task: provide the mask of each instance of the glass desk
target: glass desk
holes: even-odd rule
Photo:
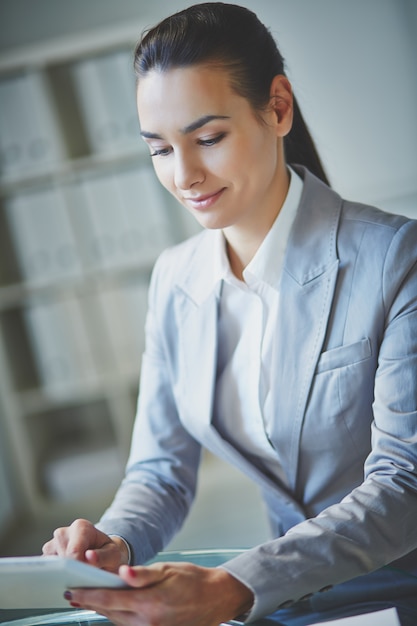
[[[326,593],[314,594],[310,599],[298,602],[287,608],[279,610],[266,618],[253,622],[253,626],[303,626],[340,618],[374,612],[396,606],[401,626],[417,626],[417,576],[407,572],[387,567],[343,584],[336,585]],[[31,611],[27,610],[5,611],[0,609],[0,623],[6,626],[103,626],[112,624],[107,619],[91,611],[69,609],[64,611],[42,610]],[[240,550],[189,550],[178,552],[163,552],[152,561],[187,561],[207,567],[215,567],[239,554]],[[228,623],[237,626],[241,622],[233,621]]]

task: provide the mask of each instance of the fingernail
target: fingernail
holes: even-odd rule
[[[70,606],[74,607],[75,608],[79,608],[82,606],[78,603],[74,602],[70,602]]]
[[[63,595],[64,597],[67,601],[71,601],[72,599],[72,595],[71,591],[67,590],[66,590]]]

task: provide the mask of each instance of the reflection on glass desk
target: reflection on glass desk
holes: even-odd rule
[[[325,593],[313,594],[311,598],[297,602],[288,607],[277,611],[264,619],[253,622],[253,626],[308,626],[326,621],[380,611],[392,607],[396,608],[401,626],[417,626],[417,571],[412,573],[387,567],[378,571],[335,586]],[[5,626],[103,626],[112,624],[107,619],[91,611],[69,609],[65,611],[5,611],[0,609],[0,622]],[[189,550],[178,552],[163,552],[152,561],[186,561],[207,567],[215,567],[239,554],[241,550]],[[233,621],[228,624],[239,625],[239,621]]]
[[[36,616],[28,616],[15,620],[4,622],[2,622],[3,626],[9,624],[13,624],[13,626],[59,626],[90,626],[102,624],[110,624],[110,622],[105,618],[91,611],[76,610],[78,611],[71,610],[70,611],[50,613]]]

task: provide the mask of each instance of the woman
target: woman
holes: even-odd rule
[[[205,228],[201,234],[165,252],[157,262],[152,278],[138,412],[126,476],[111,506],[96,527],[83,519],[56,531],[43,553],[72,556],[119,573],[135,591],[74,591],[67,596],[73,605],[96,609],[118,624],[215,624],[239,616],[250,621],[278,610],[292,624],[311,623],[299,613],[320,605],[323,591],[408,555],[409,572],[416,574],[417,517],[417,223],[343,200],[328,187],[325,175],[286,78],[282,59],[269,32],[250,11],[233,5],[209,3],[193,6],[167,19],[146,34],[136,49],[137,101],[142,137],[148,145],[159,180]],[[167,544],[184,520],[194,496],[201,445],[234,464],[259,484],[269,511],[273,540],[247,551],[219,568],[204,568],[189,564],[140,566]],[[374,579],[390,601],[409,592],[395,589],[396,578],[383,572]]]

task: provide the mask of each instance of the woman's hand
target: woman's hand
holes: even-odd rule
[[[69,527],[65,527],[56,529],[52,539],[43,545],[42,551],[44,555],[57,555],[85,562],[98,568],[117,573],[120,565],[128,563],[128,551],[126,546],[122,539],[114,536],[110,537],[100,531],[92,524],[86,520],[78,519],[72,523]]]
[[[207,568],[188,563],[157,563],[146,567],[136,567],[122,566],[119,571],[119,575],[132,589],[126,590],[92,589],[75,589],[64,594],[73,606],[93,610],[102,615],[118,626],[138,626],[150,624],[164,626],[217,626],[220,622],[229,620],[249,610],[253,602],[253,594],[247,587],[221,568]]]

